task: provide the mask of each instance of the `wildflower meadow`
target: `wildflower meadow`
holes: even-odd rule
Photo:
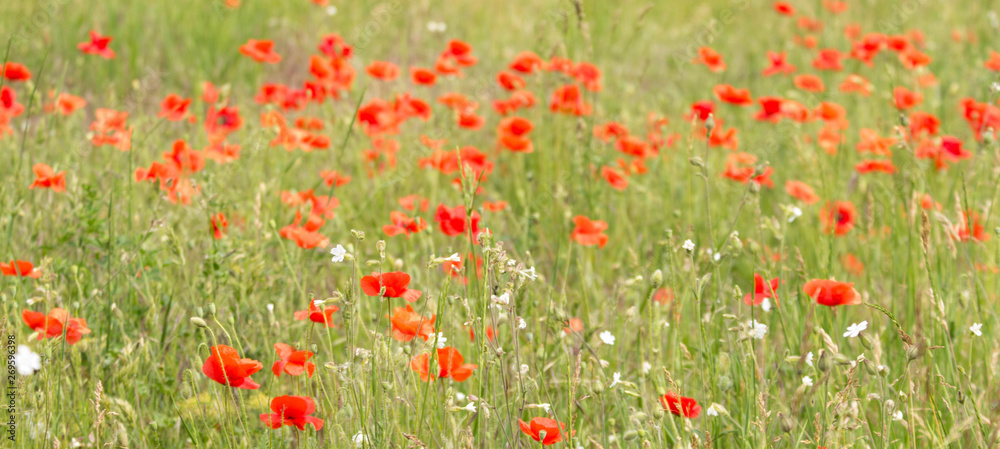
[[[3,384],[2,445],[6,448],[407,448],[866,448],[1000,448],[1000,212],[1000,20],[997,2],[925,0],[517,0],[509,2],[466,0],[2,0],[0,10],[0,323],[7,353]]]

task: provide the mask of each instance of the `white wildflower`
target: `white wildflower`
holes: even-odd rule
[[[805,362],[808,366],[812,367],[813,365],[814,356],[813,352],[810,351],[806,356]]]
[[[19,374],[23,376],[31,375],[38,371],[42,368],[40,356],[32,351],[28,346],[22,345],[18,345],[16,354],[14,354],[14,364]]]
[[[525,329],[527,325],[526,321],[522,318],[521,317],[517,317],[517,328],[520,329]]]
[[[903,412],[901,411],[897,411],[892,414],[894,422],[895,421],[901,421],[903,418]]]
[[[772,307],[770,301],[768,300],[770,299],[765,297],[762,302],[761,305],[763,311],[768,312],[770,311]]]
[[[982,336],[982,331],[981,331],[983,324],[981,323],[974,323],[970,328],[971,333],[975,334],[977,336]]]
[[[474,414],[477,410],[474,402],[469,402],[469,403],[465,405],[462,409],[468,411]]]
[[[332,5],[326,8],[326,11],[327,15],[332,16],[336,15],[336,14],[338,11],[336,7]]]
[[[444,258],[445,261],[456,262],[456,263],[461,262],[461,258],[458,253],[455,253],[450,256],[446,258]]]
[[[643,363],[642,361],[642,371],[644,375],[649,373],[652,367],[652,365],[648,362],[644,361]]]
[[[438,333],[432,333],[428,334],[428,342],[433,344],[433,342],[437,341],[437,348],[441,349],[445,347],[448,339],[440,332]]]
[[[346,249],[340,244],[339,244],[330,250],[330,254],[332,255],[332,262],[336,263],[340,263],[344,261],[347,253]]]
[[[767,331],[767,325],[760,323],[755,320],[747,323],[748,329],[748,337],[756,339],[763,339]]]
[[[706,410],[706,415],[711,416],[718,416],[718,409],[717,411],[714,404],[711,404]]]
[[[359,431],[358,433],[354,435],[353,440],[355,444],[355,446],[359,448],[362,447],[364,443],[368,441],[367,437],[361,432]]]
[[[799,207],[795,206],[793,206],[790,211],[791,212],[788,219],[788,223],[791,223],[795,221],[798,217],[802,216],[802,211]]]
[[[850,325],[847,330],[843,335],[843,337],[854,338],[858,336],[861,332],[867,329],[868,323],[867,321],[863,321],[860,323],[855,323]]]
[[[621,384],[621,373],[616,371],[613,375],[613,380],[609,387],[607,388],[611,389],[620,384]]]
[[[518,272],[523,276],[527,277],[529,280],[534,281],[537,279],[537,275],[535,271],[535,268],[532,266],[531,268],[527,270],[522,270]]]
[[[446,24],[442,22],[430,21],[427,25],[428,31],[436,33],[441,33],[445,32],[447,28]]]
[[[269,304],[266,305],[266,307],[269,313],[273,313],[274,307],[274,305],[269,303]]]
[[[802,381],[803,385],[807,387],[811,387],[814,385],[813,380],[810,376],[803,376]]]
[[[501,306],[505,306],[509,304],[510,300],[510,292],[505,292],[499,296],[492,295],[492,301],[496,304]]]
[[[611,345],[615,345],[616,336],[612,335],[610,331],[604,331],[599,334],[599,337],[604,344]]]
[[[689,252],[693,252],[695,248],[695,245],[693,241],[689,239],[688,239],[683,243],[682,248],[685,250]]]

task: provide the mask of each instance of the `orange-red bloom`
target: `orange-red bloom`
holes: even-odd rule
[[[399,75],[399,70],[398,66],[390,62],[382,61],[373,61],[366,69],[366,73],[367,73],[374,78],[384,81],[391,81],[396,79]]]
[[[228,227],[228,221],[225,215],[221,212],[216,214],[211,217],[210,221],[213,237],[216,239],[220,239],[224,236],[227,231]]]
[[[411,305],[408,304],[404,307],[398,307],[393,309],[393,315],[389,318],[391,325],[392,337],[398,341],[405,342],[411,341],[414,337],[419,337],[426,341],[428,340],[430,334],[434,332],[434,323],[437,315],[433,315],[428,319],[415,312]]]
[[[726,64],[723,59],[722,55],[717,52],[713,49],[709,47],[702,47],[698,49],[698,57],[693,60],[694,64],[705,64],[711,71],[716,73],[724,71],[726,68]]]
[[[670,393],[665,393],[660,399],[663,408],[668,410],[672,414],[692,419],[697,418],[701,412],[701,407],[695,399],[680,396]]]
[[[323,420],[309,415],[316,411],[316,406],[314,401],[311,397],[297,396],[280,396],[272,399],[270,407],[274,413],[268,414],[266,413],[260,414],[260,419],[264,424],[273,429],[278,429],[284,426],[294,426],[300,430],[305,430],[306,424],[312,424],[315,430],[318,431],[322,429],[324,424]]]
[[[759,274],[755,273],[754,276],[755,282],[754,291],[751,293],[747,293],[744,297],[744,302],[748,305],[759,305],[763,303],[764,299],[773,298],[776,307],[778,304],[778,297],[776,291],[780,283],[780,278],[772,278],[769,282],[765,282],[764,278]]]
[[[170,94],[161,102],[161,110],[158,114],[158,116],[170,121],[179,121],[187,117],[189,107],[192,100],[183,98],[176,94]]]
[[[407,288],[410,281],[410,277],[406,272],[398,272],[374,273],[371,275],[362,277],[360,281],[363,292],[369,296],[381,296],[387,298],[403,298],[408,302],[414,302],[422,296],[422,291]]]
[[[91,54],[98,55],[106,59],[111,59],[115,57],[115,52],[111,49],[109,47],[110,42],[113,38],[109,36],[102,36],[94,31],[90,31],[90,41],[78,44],[78,49],[85,54]]]
[[[466,232],[468,221],[466,215],[466,211],[465,206],[458,206],[449,209],[440,203],[436,211],[434,219],[439,225],[440,230],[446,235],[451,236],[455,236],[460,235]],[[480,232],[479,227],[480,215],[476,212],[472,212],[471,217],[471,230],[473,234],[473,240],[477,239]]]
[[[293,315],[296,320],[304,320],[308,318],[311,322],[323,324],[327,327],[335,327],[331,315],[340,309],[335,305],[329,305],[322,309],[317,306],[315,300],[310,300],[308,310],[296,311]]]
[[[607,223],[603,221],[593,221],[585,216],[579,215],[573,218],[575,227],[571,234],[571,238],[578,243],[585,246],[598,245],[600,249],[605,246],[609,239],[607,235],[603,233],[608,227]]]
[[[527,423],[519,419],[519,426],[523,433],[546,446],[554,444],[563,441],[562,433],[566,425],[551,418],[541,417],[534,417]],[[575,434],[575,430],[571,433]]]
[[[261,386],[253,381],[250,376],[263,368],[262,362],[246,358],[240,358],[236,349],[226,345],[211,346],[211,354],[204,363],[202,370],[207,377],[223,385],[244,389],[257,389]]]
[[[35,180],[29,187],[30,189],[39,188],[46,188],[51,189],[55,192],[59,193],[65,191],[65,178],[66,172],[62,171],[57,173],[49,166],[43,163],[38,163],[33,166],[33,170],[36,176]]]
[[[283,372],[293,376],[297,376],[307,372],[308,377],[312,377],[315,370],[315,363],[307,361],[315,354],[310,351],[296,351],[289,345],[282,343],[275,343],[274,346],[279,358],[272,366],[272,371],[274,375],[280,377]]]
[[[906,110],[919,105],[923,100],[923,93],[911,91],[904,87],[899,86],[893,89],[894,103],[897,108],[901,110]]]
[[[857,213],[854,205],[849,201],[834,201],[824,206],[820,213],[820,218],[824,226],[824,232],[832,232],[836,235],[841,236],[845,235],[853,229],[857,217]]]
[[[239,49],[240,53],[258,62],[272,64],[276,64],[281,61],[282,57],[274,51],[274,43],[270,40],[261,40],[249,39],[246,44],[242,45]]]
[[[953,231],[958,240],[965,242],[971,240],[975,240],[980,242],[984,242],[990,240],[990,235],[985,232],[984,226],[980,223],[978,213],[971,211],[963,212],[960,223],[954,226]]]
[[[466,364],[463,357],[458,350],[452,347],[446,347],[437,349],[437,362],[440,369],[436,377],[443,378],[451,378],[457,382],[462,382],[468,379],[472,375],[474,370],[478,367],[476,364]],[[433,379],[435,376],[430,370],[430,355],[426,352],[412,358],[410,362],[411,369],[419,374],[422,381],[426,382]]]
[[[412,67],[410,70],[411,74],[411,81],[415,84],[425,86],[431,86],[435,84],[437,76],[434,72],[428,69],[416,67]]]
[[[5,78],[8,80],[13,82],[30,80],[31,74],[27,67],[22,64],[14,62],[7,62],[6,64],[0,67],[0,78]]]
[[[390,214],[390,219],[393,224],[383,226],[383,232],[390,237],[401,234],[408,236],[413,233],[419,232],[427,227],[427,223],[422,219],[418,217],[412,218],[407,217],[403,212],[393,211]]]
[[[41,312],[36,312],[28,310],[22,310],[22,318],[25,324],[29,326],[32,330],[38,333],[37,339],[40,340],[47,338],[57,338],[62,336],[65,328],[66,338],[66,342],[71,345],[77,343],[82,337],[82,336],[91,332],[87,327],[86,319],[80,318],[70,318],[69,312],[60,308],[53,308],[47,316]],[[0,270],[4,264],[0,263]]]
[[[803,182],[795,180],[790,180],[786,182],[785,188],[787,193],[792,196],[807,204],[813,204],[819,200],[819,196],[815,194],[813,188]]]
[[[862,300],[860,295],[853,287],[854,283],[841,282],[823,279],[814,279],[809,281],[804,285],[803,290],[806,295],[816,300],[818,304],[832,307],[842,305],[852,305],[861,304]]]
[[[31,262],[19,260],[14,260],[9,263],[0,262],[0,274],[7,276],[18,276],[38,279],[41,275],[41,271],[34,268],[34,266]]]
[[[746,106],[754,104],[748,89],[739,89],[727,84],[721,84],[714,87],[713,91],[718,98],[724,102],[739,106]]]

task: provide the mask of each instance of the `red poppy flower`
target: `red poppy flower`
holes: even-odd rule
[[[602,89],[601,81],[602,75],[601,71],[593,64],[586,62],[581,62],[572,68],[572,72],[570,74],[588,90],[592,92],[600,92]]]
[[[940,120],[933,114],[921,111],[915,111],[909,115],[909,130],[912,137],[919,137],[925,135],[938,135],[940,124]]]
[[[399,70],[398,66],[390,62],[382,61],[373,61],[366,69],[366,73],[367,73],[374,78],[384,81],[391,81],[396,79],[399,75]]]
[[[864,272],[865,265],[856,257],[852,254],[846,254],[841,257],[841,262],[849,273],[855,276],[861,276]]]
[[[497,81],[500,86],[507,90],[512,91],[518,90],[524,88],[526,84],[524,79],[516,74],[508,71],[500,71],[497,76]]]
[[[843,68],[841,61],[843,55],[837,49],[825,49],[820,51],[816,58],[813,61],[813,67],[819,70],[838,71],[842,70]]]
[[[711,71],[716,73],[724,71],[726,68],[726,64],[723,60],[723,56],[713,49],[709,47],[700,47],[698,50],[698,57],[693,60],[694,64],[705,64]]]
[[[891,148],[897,143],[896,137],[880,137],[877,131],[870,129],[864,128],[859,131],[860,142],[856,145],[856,149],[861,153],[868,152],[878,155],[891,156],[892,154]]]
[[[323,179],[324,184],[330,187],[340,187],[350,182],[352,176],[345,176],[337,171],[323,170],[319,174]]]
[[[509,66],[509,68],[518,72],[529,74],[533,73],[537,69],[542,68],[545,63],[545,61],[535,53],[528,51],[524,51],[517,55],[514,60]]]
[[[220,213],[213,215],[210,220],[212,232],[215,239],[220,239],[224,236],[227,231],[228,227],[228,221],[225,215],[220,212]]]
[[[932,60],[930,56],[911,46],[904,51],[900,52],[898,57],[904,67],[910,70],[913,70],[920,67],[927,67]]]
[[[571,238],[578,243],[585,246],[598,245],[600,249],[605,246],[609,239],[607,235],[603,233],[608,227],[607,223],[603,221],[593,221],[585,216],[580,215],[573,218],[575,227],[571,234]]]
[[[782,106],[784,104],[785,100],[779,97],[764,96],[766,97],[759,97],[757,100],[761,107],[754,118],[761,121],[770,121],[775,123],[779,122],[783,115]]]
[[[442,57],[444,57],[452,59],[459,65],[467,67],[475,65],[477,62],[477,58],[472,55],[472,46],[464,41],[452,39],[448,44],[448,48],[442,53]]]
[[[701,412],[701,407],[693,398],[681,397],[671,393],[667,393],[660,397],[663,408],[668,410],[672,414],[692,419],[697,418]]]
[[[623,125],[617,122],[608,122],[601,125],[596,125],[593,132],[595,137],[604,142],[609,142],[613,139],[621,138],[629,135],[628,129]]]
[[[786,2],[782,1],[776,1],[773,5],[775,11],[782,15],[789,16],[795,16],[795,11],[794,7],[790,4]]]
[[[541,417],[534,417],[527,423],[519,419],[519,426],[523,433],[546,446],[554,444],[563,441],[562,433],[566,425],[551,418]],[[575,434],[575,430],[571,433]]]
[[[412,306],[408,304],[404,307],[398,307],[393,309],[393,315],[389,318],[391,325],[392,337],[398,341],[405,342],[411,341],[414,337],[419,337],[426,341],[428,340],[430,334],[434,332],[434,323],[437,315],[433,315],[428,319],[414,312]]]
[[[923,93],[911,91],[910,90],[900,86],[893,89],[894,105],[901,110],[906,110],[915,107],[922,103],[923,99]]]
[[[605,166],[601,168],[601,175],[608,184],[613,188],[619,191],[623,191],[628,185],[628,179],[618,171],[609,167]]]
[[[776,291],[780,283],[780,279],[778,278],[771,279],[770,282],[765,282],[764,278],[759,274],[755,273],[754,278],[755,282],[754,291],[745,295],[744,298],[744,302],[748,305],[759,305],[763,303],[764,299],[769,298],[773,298],[776,307],[778,304],[778,297]]]
[[[411,79],[414,84],[425,86],[431,86],[435,84],[437,75],[433,71],[423,68],[415,67],[410,68],[411,75]]]
[[[975,240],[980,242],[984,242],[990,240],[990,235],[985,232],[984,226],[980,223],[978,213],[971,211],[963,212],[960,223],[954,226],[953,231],[955,236],[961,241],[966,242],[970,240]]]
[[[550,110],[554,112],[580,116],[590,115],[592,109],[590,104],[585,102],[579,86],[575,84],[568,84],[559,87],[554,91],[550,100]]]
[[[242,45],[239,49],[240,53],[258,62],[272,64],[276,64],[281,61],[282,57],[274,51],[274,43],[270,40],[261,40],[249,39],[246,44]]]
[[[41,271],[35,269],[33,263],[26,261],[16,260],[9,263],[0,262],[0,274],[7,276],[19,276],[33,278],[38,278],[42,275]]]
[[[308,310],[298,311],[294,312],[294,318],[297,320],[304,320],[308,318],[311,322],[323,324],[328,327],[334,327],[332,315],[340,309],[335,305],[329,305],[322,309],[317,306],[315,300],[310,300]]]
[[[990,70],[995,71],[1000,71],[1000,54],[996,51],[991,51],[990,55],[988,60],[984,62],[984,67]]]
[[[259,361],[240,357],[236,349],[226,345],[211,346],[211,354],[204,363],[202,370],[207,377],[223,385],[244,389],[257,389],[261,386],[249,377],[264,367]]]
[[[819,198],[811,187],[803,182],[794,180],[790,180],[786,182],[785,188],[787,193],[792,196],[807,204],[813,204],[819,200]]]
[[[789,74],[794,72],[797,70],[795,66],[786,62],[786,53],[784,52],[777,53],[777,52],[768,51],[767,56],[770,63],[770,66],[764,69],[763,74],[765,76],[771,76],[777,74]]]
[[[313,424],[314,430],[318,431],[322,429],[324,424],[323,420],[309,415],[315,413],[316,407],[314,400],[310,397],[296,396],[280,396],[272,399],[270,407],[274,413],[270,414],[264,413],[260,415],[260,419],[264,424],[273,429],[278,429],[284,426],[294,426],[300,430],[305,430],[306,424]]]
[[[849,201],[834,201],[824,206],[820,213],[820,218],[824,226],[824,232],[833,232],[836,236],[841,236],[845,235],[853,229],[857,217],[857,213],[854,205]]]
[[[383,232],[390,237],[401,234],[405,234],[408,238],[410,234],[418,232],[426,228],[427,223],[418,217],[412,218],[407,217],[404,213],[396,211],[390,212],[390,219],[393,224],[383,226]]]
[[[857,163],[855,166],[856,171],[860,174],[864,174],[874,172],[880,172],[888,174],[892,174],[895,173],[896,169],[891,160],[868,160]]]
[[[47,338],[58,338],[62,336],[65,328],[66,338],[66,342],[71,345],[77,343],[83,336],[92,332],[87,327],[86,319],[80,318],[70,318],[69,312],[60,308],[53,308],[47,316],[44,313],[27,310],[22,310],[22,318],[25,324],[38,334],[37,340],[41,340]],[[2,270],[4,264],[0,263],[0,270]]]
[[[110,42],[113,38],[109,36],[102,36],[94,31],[90,31],[90,41],[78,44],[78,49],[85,54],[91,54],[98,55],[106,59],[111,59],[115,57],[115,52],[108,47]]]
[[[373,272],[372,275],[362,277],[360,281],[362,289],[368,296],[381,296],[387,298],[403,298],[408,302],[414,302],[422,296],[422,291],[407,288],[410,281],[410,276],[404,272],[388,272],[379,274]],[[383,287],[385,293],[380,293]]]
[[[533,152],[533,144],[529,136],[534,127],[531,121],[525,118],[513,116],[502,119],[498,126],[499,139],[502,146],[514,152],[519,152],[528,153]]]
[[[794,83],[798,88],[808,92],[821,92],[825,91],[825,86],[821,79],[818,76],[810,74],[805,74],[794,77]]]
[[[176,94],[170,94],[161,102],[161,110],[157,115],[170,121],[179,121],[184,119],[187,115],[189,107],[191,103],[191,99],[185,99]]]
[[[315,369],[315,363],[307,361],[315,354],[310,351],[296,351],[289,345],[281,343],[275,343],[274,347],[278,354],[279,360],[274,363],[272,367],[272,371],[274,375],[280,377],[283,372],[293,376],[298,376],[306,372],[309,378],[313,376]]]
[[[86,106],[86,102],[83,98],[63,92],[58,95],[55,99],[55,103],[47,105],[45,108],[46,112],[57,112],[65,116],[71,115],[74,112]]]
[[[714,87],[713,91],[720,100],[724,102],[739,106],[746,106],[754,104],[748,89],[739,89],[727,84],[721,84]]]
[[[842,82],[839,88],[841,92],[848,93],[859,93],[864,96],[868,96],[871,92],[871,85],[865,78],[855,74],[851,74]]]
[[[698,101],[692,104],[690,113],[685,116],[685,120],[690,120],[695,117],[702,121],[704,121],[714,113],[715,106],[713,102],[708,100],[701,101]]]
[[[30,189],[39,188],[46,188],[51,189],[55,192],[59,193],[65,191],[65,171],[56,173],[50,166],[42,163],[38,163],[33,166],[33,170],[36,176],[35,180],[29,187]]]
[[[842,305],[857,305],[863,302],[861,297],[857,290],[853,288],[854,283],[841,282],[823,279],[814,279],[809,281],[804,285],[803,290],[807,296],[816,300],[818,304],[832,307]]]
[[[4,77],[8,80],[13,82],[30,80],[31,74],[27,67],[22,64],[14,62],[7,62],[4,66],[0,66],[0,78]]]
[[[484,209],[491,212],[498,212],[503,210],[507,208],[508,204],[506,201],[495,201],[497,202],[484,201],[483,204]]]
[[[457,349],[450,347],[446,347],[437,350],[438,355],[437,362],[440,369],[436,377],[430,370],[430,355],[426,352],[412,358],[410,362],[411,369],[420,375],[421,381],[426,382],[435,378],[435,377],[446,378],[450,377],[457,382],[463,382],[474,373],[472,371],[478,367],[474,364],[465,364],[464,359]]]
[[[666,305],[673,301],[675,297],[674,291],[670,288],[661,288],[656,291],[653,296],[653,301],[660,305]]]

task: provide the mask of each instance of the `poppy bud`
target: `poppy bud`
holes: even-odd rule
[[[207,304],[206,309],[207,313],[204,317],[207,319],[211,319],[215,317],[216,312],[216,308],[214,304],[214,303],[211,302]]]
[[[964,404],[965,400],[965,396],[960,389],[959,391],[958,389],[957,396],[957,400],[959,403],[960,404]]]
[[[710,113],[705,121],[706,135],[710,135],[712,130],[716,127],[715,126],[714,114]]]
[[[873,342],[870,336],[866,333],[861,333],[861,336],[860,334],[862,344],[864,347],[870,350],[873,348]]]
[[[629,430],[625,432],[623,436],[623,440],[627,441],[631,441],[635,440],[638,436],[638,432],[634,430]]]
[[[596,382],[592,384],[592,389],[593,393],[598,395],[604,392],[604,387],[603,383],[597,382]]]
[[[731,389],[734,385],[732,380],[726,375],[721,375],[718,380],[718,385],[719,389],[723,391],[727,391]]]
[[[699,167],[704,167],[704,163],[702,159],[698,157],[693,157],[689,159],[689,163],[694,166]]]
[[[751,194],[755,194],[759,193],[760,189],[760,185],[758,183],[754,182],[750,182],[748,185],[748,189]]]
[[[817,364],[817,368],[822,372],[828,372],[831,366],[831,361],[829,355],[825,352],[827,351],[820,349]]]
[[[845,355],[843,354],[839,353],[834,355],[833,359],[835,363],[842,365],[847,365],[851,364],[852,360]]]
[[[360,241],[364,241],[365,239],[365,235],[363,231],[353,230],[353,229],[350,231],[352,236],[357,240]]]
[[[653,289],[657,289],[662,285],[663,281],[663,274],[661,270],[657,269],[651,276],[651,284]]]
[[[918,358],[920,354],[918,353],[920,352],[918,347],[913,345],[911,345],[906,348],[906,355],[909,362]]]
[[[376,248],[379,254],[380,258],[384,260],[385,256],[386,244],[384,240],[380,240],[376,242]]]
[[[199,306],[200,307],[196,307],[195,312],[196,310],[196,315],[200,317],[204,317],[204,310],[203,308]]]
[[[203,319],[199,317],[192,317],[190,320],[191,324],[195,325],[196,327],[203,328],[207,328],[208,326],[204,319]]]
[[[665,415],[665,411],[661,408],[657,408],[653,413],[654,418],[658,420],[663,418]]]

